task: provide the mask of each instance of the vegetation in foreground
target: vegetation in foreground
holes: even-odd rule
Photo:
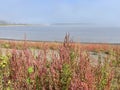
[[[11,50],[7,49],[7,51],[3,53],[2,48],[0,51],[1,52],[0,57],[0,90],[120,90],[120,48],[118,47],[113,47],[101,46],[103,47],[89,46],[77,45],[70,41],[69,39],[69,35],[66,35],[64,43],[57,46],[56,49],[51,49],[47,44],[41,45],[41,49],[29,48],[27,45],[27,41],[24,45],[23,48],[19,49],[12,47],[13,49]]]

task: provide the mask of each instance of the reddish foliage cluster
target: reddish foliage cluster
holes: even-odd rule
[[[75,44],[69,40],[69,35],[68,37],[66,36],[65,42],[61,45],[57,46],[57,49],[55,50],[51,50],[47,44],[44,46],[42,46],[42,51],[40,48],[37,52],[37,53],[32,53],[35,51],[36,52],[36,48],[32,51],[26,47],[22,50],[18,50],[16,49],[12,50],[11,55],[9,62],[9,68],[8,72],[10,73],[7,78],[7,80],[10,80],[11,84],[11,89],[15,90],[110,90],[111,86],[111,82],[113,78],[112,71],[111,73],[112,67],[111,69],[109,60],[104,61],[104,63],[100,63],[96,66],[92,65],[90,61],[91,61],[89,50],[83,49],[83,47],[79,45]],[[97,47],[91,46],[89,47],[92,47],[88,49],[93,50]],[[102,48],[106,50],[106,45],[105,48]]]

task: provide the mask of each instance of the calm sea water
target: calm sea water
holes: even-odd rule
[[[12,26],[8,27],[0,27],[0,38],[11,39],[24,40],[24,37],[26,33],[27,40],[44,41],[63,41],[64,39],[65,34],[69,32],[71,37],[74,41],[81,42],[96,42],[100,43],[98,42],[107,43],[120,43],[120,28],[114,28],[102,27],[104,28],[100,27],[89,27],[73,26]]]

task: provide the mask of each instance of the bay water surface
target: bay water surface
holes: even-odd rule
[[[93,27],[77,26],[67,26],[61,25],[56,26],[52,25],[54,26],[1,26],[0,29],[0,39],[9,39],[24,40],[26,35],[26,39],[28,40],[41,41],[63,41],[66,34],[67,33],[69,33],[71,38],[72,38],[73,41],[79,42],[100,43],[120,43],[120,28],[116,27]]]

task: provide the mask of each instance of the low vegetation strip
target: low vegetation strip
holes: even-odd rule
[[[69,40],[69,36],[65,36],[68,38],[65,38],[64,43],[61,44],[57,46],[55,50],[52,49],[46,44],[40,47],[42,48],[32,48],[27,45],[27,43],[23,45],[26,45],[21,49],[17,49],[16,47],[11,49],[0,49],[0,90],[120,90],[120,71],[119,73],[120,67],[120,57],[119,59],[120,53],[120,48],[118,47],[115,48],[111,47],[111,48],[106,46],[103,48],[95,48],[95,46],[85,47],[82,45],[77,45],[72,42]]]

